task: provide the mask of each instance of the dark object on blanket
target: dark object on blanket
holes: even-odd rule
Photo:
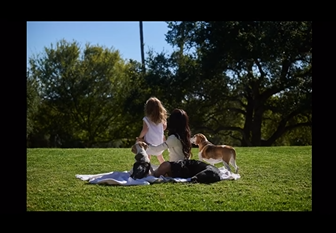
[[[134,176],[132,172],[131,177],[134,179],[140,179],[150,174],[153,174],[154,171],[150,163],[150,160],[148,155],[145,149],[147,148],[147,144],[143,142],[137,142],[132,148],[132,153],[136,152],[135,157],[135,163],[133,166],[133,172],[135,167],[137,171],[135,175]],[[149,173],[147,169],[149,163]]]
[[[131,178],[136,179],[141,179],[149,175],[150,167],[151,169],[151,164],[147,162],[136,162],[133,164],[133,168],[132,173],[130,176]]]
[[[202,161],[191,159],[193,160],[183,160],[174,162],[170,162],[171,166],[171,169],[172,177],[188,178],[191,177],[191,182],[194,183],[203,183],[208,184],[220,181],[220,170],[216,167]]]

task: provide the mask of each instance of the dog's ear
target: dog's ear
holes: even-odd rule
[[[205,135],[201,134],[199,134],[199,140],[202,141],[207,141],[207,137],[206,139]]]
[[[131,148],[131,150],[135,155],[137,153],[136,146],[134,144]]]
[[[195,144],[198,145],[200,144],[200,134],[196,134],[195,136],[194,134],[195,140]]]
[[[144,142],[142,142],[143,146],[143,147],[146,151],[148,147],[148,144]]]

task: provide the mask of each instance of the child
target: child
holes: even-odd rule
[[[144,111],[145,115],[143,119],[143,127],[140,133],[139,137],[135,138],[138,140],[143,140],[148,143],[154,145],[158,145],[165,141],[164,131],[167,126],[167,112],[161,103],[161,101],[155,97],[152,97],[147,100],[145,104]],[[165,161],[162,154],[163,150],[155,153],[150,149],[145,150],[151,159],[151,155],[155,155],[160,163],[160,164]]]

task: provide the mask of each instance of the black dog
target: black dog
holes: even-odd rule
[[[137,143],[132,146],[132,152],[135,153],[135,162],[133,165],[132,173],[131,173],[130,177],[134,179],[141,179],[149,175],[150,172],[153,173],[153,169],[152,167],[147,152],[146,154],[147,144],[144,142],[139,141],[141,142],[135,142]]]
[[[136,179],[141,179],[149,175],[150,167],[151,169],[151,164],[148,162],[138,162],[138,161],[133,164],[133,170],[131,175],[130,176],[131,178]]]

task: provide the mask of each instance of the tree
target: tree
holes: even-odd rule
[[[37,84],[29,75],[29,71],[28,73],[26,82],[27,88],[27,117],[26,115],[27,123],[26,135],[27,139],[28,137],[32,132],[33,134],[35,123],[34,118],[38,112],[39,102],[40,101],[37,90]]]
[[[125,94],[123,93],[130,84],[127,74],[128,65],[120,58],[119,51],[99,46],[94,46],[87,44],[82,52],[77,42],[70,43],[64,40],[62,40],[56,43],[56,48],[46,48],[43,54],[34,58],[29,59],[32,76],[39,84],[39,89],[41,98],[46,108],[53,109],[53,116],[49,115],[54,122],[50,129],[56,129],[64,135],[71,135],[72,138],[83,142],[86,147],[92,147],[95,143],[111,141],[114,135],[117,135],[124,126],[122,113]]]
[[[195,125],[195,130],[207,130],[210,134],[214,134],[225,131],[233,138],[240,141],[241,146],[269,146],[274,144],[281,136],[295,129],[312,125],[311,111],[312,79],[312,23],[308,21],[291,22],[287,21],[234,21],[224,22],[220,21],[198,22],[187,21],[182,23],[173,21],[169,23],[170,30],[166,36],[166,40],[173,45],[183,42],[186,48],[193,48],[200,70],[199,75],[193,76],[193,83],[196,88],[189,96],[199,109],[212,103],[214,107],[208,107],[207,114],[198,120],[199,125]],[[267,129],[272,125],[274,127],[272,133]],[[269,110],[272,114],[266,114]],[[212,84],[212,88],[208,86]]]

